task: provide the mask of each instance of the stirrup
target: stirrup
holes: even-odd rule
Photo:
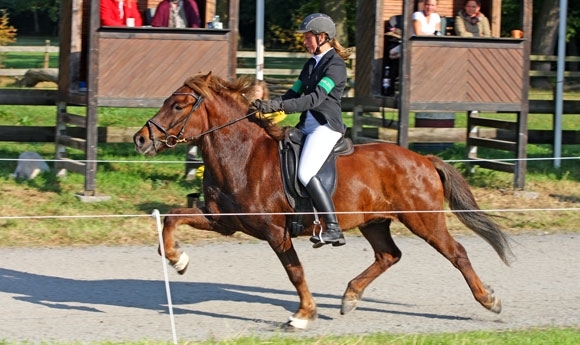
[[[319,232],[318,236],[312,236],[310,240],[314,243],[312,248],[319,248],[327,244],[332,244],[333,247],[342,246],[346,244],[346,241],[342,232],[342,231],[338,230],[338,232],[340,236],[335,240],[331,242],[330,241],[326,241],[324,240],[322,231]],[[327,230],[328,232],[328,227]]]
[[[332,246],[341,246],[346,244],[346,239],[345,241],[344,235],[337,223],[331,223],[326,225],[326,232],[320,234],[319,237],[320,241],[312,247],[318,248],[326,244],[332,244]],[[327,238],[325,241],[325,237]]]
[[[313,248],[317,248],[319,247],[314,247],[315,246],[321,242],[322,228],[322,226],[317,216],[317,214],[315,214],[315,219],[313,223],[314,223],[313,232],[311,237],[310,240],[314,244]],[[316,235],[316,230],[318,227],[319,231]],[[324,243],[323,242],[320,246],[324,245]]]

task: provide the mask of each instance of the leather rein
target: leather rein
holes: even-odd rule
[[[147,124],[150,134],[150,138],[153,142],[158,141],[166,145],[166,147],[171,148],[175,147],[178,143],[185,143],[197,140],[203,136],[210,133],[231,125],[249,117],[257,113],[258,109],[253,111],[240,118],[231,121],[203,132],[194,137],[188,138],[182,138],[184,132],[190,116],[200,107],[205,98],[201,95],[198,95],[193,92],[185,93],[174,92],[171,96],[180,95],[192,96],[196,100],[191,109],[183,121],[183,124],[181,129],[177,135],[169,135],[166,129],[152,119],[148,120]],[[154,126],[165,135],[165,138],[157,139],[154,134],[152,128]]]

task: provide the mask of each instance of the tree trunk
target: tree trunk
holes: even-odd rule
[[[38,17],[38,12],[36,8],[33,8],[33,14],[34,28],[34,32],[36,33],[40,33],[40,27]]]
[[[346,25],[345,25],[347,17],[346,10],[346,6],[344,5],[344,1],[326,1],[322,0],[321,2],[322,12],[330,16],[336,24],[336,28],[337,38],[340,43],[346,46],[348,41],[348,33]]]
[[[532,50],[532,54],[541,55],[553,55],[554,53],[557,40],[559,20],[559,0],[543,0],[538,16],[533,25]],[[531,85],[533,88],[548,89],[552,87],[547,77],[536,77],[531,79]],[[535,62],[532,70],[549,71],[551,68],[551,62]]]
[[[58,68],[48,68],[46,69],[29,69],[25,74],[22,80],[18,81],[18,86],[33,87],[37,84],[41,82],[49,82],[58,83]]]

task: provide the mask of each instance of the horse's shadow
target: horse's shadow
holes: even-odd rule
[[[15,294],[14,299],[56,309],[65,309],[99,313],[103,312],[98,306],[105,305],[151,310],[161,313],[168,313],[165,285],[163,280],[116,279],[96,280],[81,280],[42,275],[0,268],[0,292]],[[189,305],[212,301],[242,302],[256,304],[267,304],[281,307],[291,313],[297,308],[298,302],[288,301],[297,297],[294,291],[244,285],[201,282],[197,283],[185,282],[170,282],[173,308],[175,314],[193,314],[218,318],[226,318],[249,321],[270,322],[265,320],[258,320],[232,314],[214,313],[192,309]],[[460,320],[469,320],[456,316],[409,312],[363,307],[358,306],[357,310],[437,319]],[[316,299],[326,298],[336,300],[336,303],[319,304],[319,307],[339,309],[341,296],[330,294],[313,294]],[[364,299],[370,302],[394,306],[396,303],[373,299]],[[329,316],[319,315],[319,319],[333,319]]]

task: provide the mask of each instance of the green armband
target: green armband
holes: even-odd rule
[[[298,94],[302,94],[303,90],[302,86],[302,82],[301,80],[297,80],[293,85],[291,88],[291,90],[292,90]]]
[[[329,94],[335,86],[335,84],[333,80],[328,77],[325,77],[321,79],[318,84],[320,86],[325,90],[327,94]]]

